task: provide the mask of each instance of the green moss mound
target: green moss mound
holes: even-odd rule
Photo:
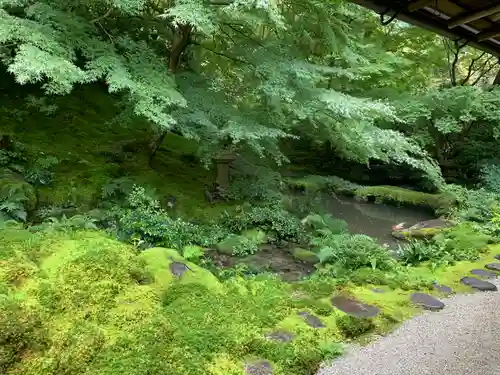
[[[354,192],[354,196],[364,199],[374,199],[376,202],[403,205],[426,207],[435,210],[443,210],[450,207],[454,202],[448,194],[430,194],[393,186],[367,186],[358,188]]]

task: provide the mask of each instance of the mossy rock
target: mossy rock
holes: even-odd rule
[[[302,248],[294,248],[291,253],[294,258],[301,261],[306,263],[315,264],[319,263],[319,259],[316,253],[313,252]]]
[[[253,242],[257,244],[262,244],[266,243],[268,238],[267,234],[263,231],[258,229],[251,229],[242,232],[241,235],[242,236]]]
[[[404,228],[399,230],[393,231],[392,234],[395,238],[408,240],[412,238],[417,239],[429,239],[449,228],[454,224],[442,218],[423,221],[417,223],[408,228]]]
[[[367,199],[371,198],[380,203],[386,203],[402,205],[427,207],[436,210],[441,210],[450,207],[453,203],[449,195],[443,194],[433,194],[425,193],[393,186],[364,186],[356,189],[354,193],[355,196],[362,199]]]
[[[312,191],[331,192],[343,195],[353,195],[356,189],[360,187],[359,185],[335,176],[308,175],[300,178],[285,178],[284,181],[290,189],[301,191]]]
[[[19,174],[11,171],[7,169],[3,169],[0,173],[0,200],[7,199],[8,201],[10,197],[14,196],[21,201],[26,211],[30,211],[34,210],[37,204],[37,196],[34,187],[30,184]]]
[[[409,239],[429,239],[442,232],[446,228],[422,228],[420,229],[408,229],[396,231],[392,231],[392,236],[398,239],[408,240]]]
[[[248,241],[250,239],[249,238],[242,235],[231,235],[216,245],[216,249],[220,252],[225,254],[232,255],[234,252],[235,248],[236,248],[241,244]]]
[[[185,260],[176,250],[159,247],[144,250],[137,258],[145,263],[145,268],[152,275],[154,288],[162,295],[169,287],[175,283],[187,284],[192,283],[203,285],[213,291],[217,291],[221,289],[221,285],[217,278],[209,271]],[[171,265],[175,262],[184,264],[187,268],[186,272],[180,278],[173,275],[171,269]]]

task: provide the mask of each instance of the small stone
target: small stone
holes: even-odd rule
[[[485,265],[485,268],[489,270],[500,272],[500,263],[490,263]]]
[[[190,270],[190,268],[185,264],[181,262],[173,261],[172,261],[169,266],[169,268],[172,274],[176,277],[180,278],[184,275],[187,270]]]
[[[477,289],[481,291],[497,291],[497,287],[493,284],[473,277],[463,277],[460,281],[464,284],[470,286],[475,289]]]
[[[380,288],[372,288],[372,291],[375,293],[385,293],[385,290]]]
[[[443,294],[448,295],[453,293],[453,291],[450,287],[443,285],[435,284],[434,287],[434,289],[438,290],[439,292]]]
[[[311,327],[316,328],[321,328],[326,327],[324,323],[317,317],[305,311],[301,311],[303,312],[298,312],[298,315],[304,318],[305,322]]]
[[[481,269],[474,269],[470,272],[474,275],[479,277],[488,279],[492,278],[496,278],[498,275],[495,273],[487,270]]]
[[[500,254],[498,254],[494,256],[495,259],[500,260]]]
[[[252,362],[246,363],[245,367],[245,371],[247,375],[271,375],[273,374],[273,370],[271,365],[269,361],[263,360],[258,360]]]
[[[445,304],[434,297],[430,295],[423,293],[414,293],[411,295],[411,299],[413,303],[424,308],[424,309],[436,311],[437,310],[442,310],[445,306]]]
[[[332,305],[344,312],[353,316],[360,317],[374,317],[378,315],[381,311],[376,307],[371,305],[365,304],[348,297],[342,296],[336,296],[331,299]]]
[[[294,335],[290,333],[283,331],[277,331],[265,335],[268,339],[276,341],[285,342],[285,343],[290,342],[294,339]]]

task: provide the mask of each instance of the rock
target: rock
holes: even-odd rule
[[[270,362],[265,360],[255,360],[257,361],[247,362],[245,365],[245,371],[247,375],[271,375],[273,374],[273,370],[272,366]]]
[[[442,285],[440,285],[436,283],[435,285],[434,283],[434,288],[443,294],[448,295],[453,293],[453,291],[450,287]]]
[[[174,261],[172,257],[168,258],[171,262],[169,266],[170,272],[176,277],[181,278],[184,274],[186,271],[191,270],[185,263]]]
[[[365,318],[377,316],[380,312],[379,308],[375,306],[369,305],[344,296],[336,296],[331,299],[332,305],[344,312],[350,315],[358,317],[365,317]]]
[[[265,335],[265,337],[271,340],[278,341],[286,343],[291,341],[294,339],[294,335],[288,332],[282,331],[275,331],[277,332],[272,332]]]
[[[408,228],[403,228],[392,231],[392,235],[396,238],[401,239],[408,239],[412,238],[421,239],[431,238],[441,232],[446,228],[451,226],[451,222],[441,218],[437,218],[439,219],[435,219],[424,221],[419,222]]]
[[[463,277],[460,281],[464,284],[470,286],[475,289],[477,289],[481,291],[497,291],[497,287],[493,284],[473,277]]]
[[[322,321],[317,317],[305,311],[300,311],[302,312],[298,312],[298,315],[304,318],[304,321],[310,326],[314,328],[321,328],[326,327]]]
[[[474,269],[470,271],[473,275],[488,279],[492,278],[496,278],[498,275],[495,273],[494,272],[482,269]]]
[[[375,293],[385,293],[385,290],[380,288],[372,288],[372,291]]]
[[[445,304],[434,297],[430,295],[423,293],[414,293],[411,295],[411,299],[413,303],[428,310],[442,310],[445,306]]]
[[[489,270],[500,272],[500,263],[490,263],[485,265],[485,268]]]
[[[222,291],[222,287],[217,277],[207,270],[185,260],[176,250],[159,247],[153,247],[143,251],[137,256],[137,260],[144,263],[146,269],[153,279],[152,287],[160,294],[168,290],[171,285],[176,284],[199,284],[204,286],[213,292],[217,292]],[[191,272],[186,272],[188,270]]]
[[[498,254],[494,256],[495,259],[500,260],[500,254]]]
[[[311,264],[317,264],[319,261],[317,254],[311,251],[300,248],[294,248],[291,253],[294,258],[300,261]]]

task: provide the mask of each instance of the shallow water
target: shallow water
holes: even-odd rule
[[[392,226],[404,222],[409,226],[421,221],[433,219],[436,218],[432,213],[423,209],[408,207],[399,207],[382,204],[364,202],[348,197],[332,197],[324,199],[328,212],[335,218],[346,221],[349,227],[349,231],[352,233],[368,235],[375,238],[381,244],[387,244],[394,249],[401,242],[391,235]]]

